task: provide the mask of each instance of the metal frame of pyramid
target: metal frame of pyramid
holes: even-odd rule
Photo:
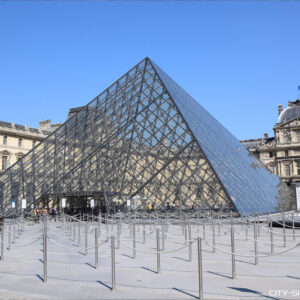
[[[15,209],[11,209],[11,201],[23,198],[27,199],[27,206],[41,202],[45,198],[54,197],[58,199],[66,195],[101,195],[108,209],[134,198],[139,208],[146,209],[149,202],[154,203],[156,207],[165,207],[169,205],[182,208],[218,209],[231,208],[242,214],[250,214],[257,212],[276,211],[282,198],[279,179],[266,170],[262,164],[248,153],[244,146],[192,98],[148,58],[145,58],[60,127],[0,176],[0,199],[2,215],[7,215],[21,210],[19,200]]]

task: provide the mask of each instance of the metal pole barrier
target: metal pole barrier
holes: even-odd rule
[[[164,251],[165,249],[165,227],[163,222],[162,227],[162,239],[161,237],[162,241],[162,249],[160,250]]]
[[[9,226],[8,239],[8,250],[12,249],[11,248],[11,222],[9,222]]]
[[[5,224],[3,220],[3,222],[1,234],[1,260],[4,260],[4,242],[5,228]]]
[[[198,242],[198,275],[199,293],[199,299],[202,300],[203,300],[203,278],[202,261],[202,246],[201,239],[199,236],[197,240]]]
[[[187,225],[188,224],[184,223],[184,232],[185,242],[185,246],[187,243]]]
[[[145,224],[145,218],[143,221],[143,244],[147,243],[146,242],[146,237]]]
[[[66,216],[67,215],[63,214],[63,227],[66,232]]]
[[[88,224],[86,221],[85,228],[85,256],[89,255],[88,254]]]
[[[203,240],[205,240],[206,236],[205,221],[206,223],[205,218],[204,216],[203,221]]]
[[[159,274],[161,270],[160,269],[160,238],[159,229],[156,229],[156,235],[157,251],[157,274]]]
[[[98,233],[100,237],[101,225],[101,212],[99,212],[98,217],[98,229],[99,227]]]
[[[21,226],[21,230],[23,233],[24,229],[24,221],[23,217],[24,219],[23,215],[23,211],[22,209],[22,213]]]
[[[293,241],[295,241],[295,223],[294,216],[294,212],[292,212],[292,220],[293,234]]]
[[[284,249],[286,246],[286,234],[285,219],[285,214],[283,211],[282,215],[282,219],[283,233],[283,237]]]
[[[120,224],[118,221],[117,226],[117,247],[115,248],[120,249],[120,237],[121,231]]]
[[[274,254],[274,243],[273,230],[273,226],[272,219],[271,217],[269,222],[270,226],[270,232],[271,248],[271,254]]]
[[[133,228],[132,224],[129,224],[130,234],[130,238],[132,238],[133,234]]]
[[[44,216],[44,227],[43,244],[43,267],[44,277],[43,275],[44,283],[48,282],[47,281],[47,218],[48,217]]]
[[[193,261],[192,260],[192,237],[191,228],[191,224],[192,223],[188,222],[188,235],[189,251],[189,262]]]
[[[68,216],[67,219],[67,230],[70,237],[71,239],[72,233],[71,216]]]
[[[113,234],[111,237],[111,259],[112,275],[112,290],[113,292],[116,288],[115,273],[115,240]]]
[[[221,230],[220,217],[220,212],[218,212],[218,236],[222,235],[221,234]]]
[[[14,244],[15,243],[16,235],[16,221],[14,218],[13,229],[13,239],[12,243]]]
[[[236,274],[235,257],[235,248],[234,233],[234,229],[232,226],[231,231],[231,244],[232,260],[232,279],[235,279],[236,278]]]
[[[75,219],[73,219],[73,241],[75,241],[76,232],[75,229]]]
[[[258,260],[257,253],[258,255],[257,251],[258,253],[257,248],[257,233],[256,226],[256,222],[253,223],[254,238],[254,242],[255,258],[255,265],[259,264],[258,263]]]
[[[17,228],[17,234],[19,237],[20,233],[20,219],[18,219]]]
[[[248,214],[246,217],[247,222],[246,220],[245,233],[246,238],[245,236],[246,241],[248,241]]]
[[[78,224],[78,247],[80,247],[81,239],[81,222],[79,219]]]
[[[106,213],[105,220],[107,221],[105,221],[106,235],[107,236],[106,240],[108,241],[109,240],[109,236],[108,238],[109,234],[108,219],[108,217]]]
[[[165,231],[168,232],[169,230],[169,224],[167,224],[169,223],[165,224]],[[169,215],[167,212],[167,218],[168,220],[168,215]]]
[[[95,268],[98,269],[98,228],[95,228]]]
[[[231,227],[233,227],[233,220],[232,211],[230,211],[230,219]]]
[[[216,251],[215,246],[216,246],[216,242],[215,229],[215,220],[213,217],[212,222],[212,231],[213,245],[213,253],[217,252]]]
[[[132,230],[133,232],[132,231],[133,239],[133,258],[136,258],[136,225],[134,222]]]

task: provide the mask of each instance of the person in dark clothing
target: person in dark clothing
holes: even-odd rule
[[[56,212],[54,208],[53,207],[50,214],[52,218],[53,219],[56,221]]]

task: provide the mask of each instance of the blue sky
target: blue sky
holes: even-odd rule
[[[300,25],[299,20],[300,2],[267,1],[241,2],[235,1],[163,2],[111,1],[17,2],[5,2],[0,2],[0,120],[18,123],[37,127],[40,120],[51,119],[53,123],[65,121],[69,108],[84,105],[146,56],[151,58],[239,139],[262,137],[264,132],[272,133],[272,128],[277,119],[277,104],[286,106],[288,101],[295,100],[298,95],[297,87],[300,83]]]

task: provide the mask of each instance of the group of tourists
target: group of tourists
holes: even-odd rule
[[[48,211],[45,207],[44,209],[36,208],[35,210],[34,208],[33,215],[34,213],[35,222],[38,223],[40,222],[40,217],[42,217],[48,215],[53,219],[56,220],[56,214],[57,214],[55,209],[53,207],[49,213],[48,212]]]

